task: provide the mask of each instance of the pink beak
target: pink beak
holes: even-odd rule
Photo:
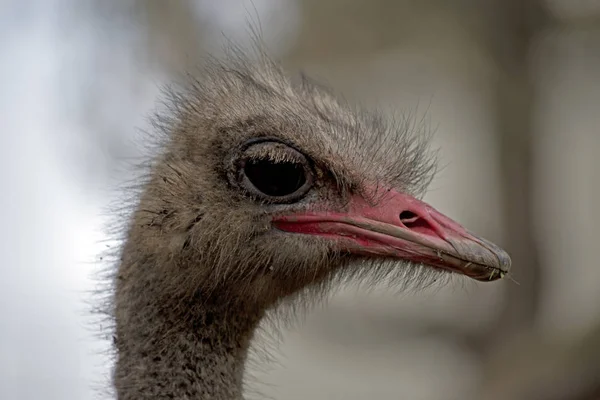
[[[511,263],[509,255],[503,250],[489,241],[471,234],[459,224],[439,212],[427,204],[411,196],[390,190],[376,206],[369,205],[362,197],[356,196],[351,199],[347,212],[326,211],[322,212],[307,212],[291,215],[278,216],[273,219],[273,224],[282,231],[326,237],[336,241],[339,249],[353,254],[390,257],[419,263],[456,272],[481,281],[489,281],[501,278],[509,271]]]

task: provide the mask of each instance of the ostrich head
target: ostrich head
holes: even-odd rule
[[[495,280],[507,272],[511,261],[503,250],[473,234],[417,198],[429,183],[435,163],[427,150],[427,140],[409,131],[410,123],[387,123],[381,116],[356,109],[339,100],[327,90],[302,77],[297,83],[287,79],[276,64],[263,57],[256,63],[235,52],[224,62],[212,61],[203,71],[202,80],[191,80],[181,91],[172,91],[166,109],[156,121],[164,137],[128,231],[116,282],[116,317],[119,360],[116,377],[118,390],[135,398],[139,393],[188,396],[208,390],[221,395],[207,398],[234,398],[239,395],[238,386],[247,342],[263,311],[304,288],[324,288],[336,278],[377,276],[428,269],[461,274],[482,281]]]

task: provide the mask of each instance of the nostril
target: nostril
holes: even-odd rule
[[[402,211],[399,216],[401,223],[407,228],[414,231],[424,234],[435,235],[437,236],[433,228],[427,220],[414,213],[410,211]]]
[[[400,217],[401,222],[408,227],[408,225],[415,222],[419,217],[414,213],[410,211],[404,211],[402,212],[401,212],[399,217]]]

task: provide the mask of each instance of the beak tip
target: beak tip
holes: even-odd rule
[[[488,278],[486,279],[479,279],[485,281],[492,281],[499,280],[505,277],[510,271],[512,262],[510,257],[507,252],[499,248],[498,251],[495,251],[494,254],[496,256],[498,263],[497,265],[491,265],[487,267],[488,273],[487,272]]]
[[[512,261],[508,253],[503,251],[502,253],[498,255],[500,262],[502,271],[507,273],[509,272],[512,265]]]
[[[483,243],[486,248],[493,254],[494,254],[498,261],[498,269],[504,273],[508,273],[512,265],[512,261],[510,256],[507,251],[506,251],[495,244],[487,240],[479,238]]]
[[[493,281],[501,279],[510,271],[512,261],[508,253],[503,249],[491,242],[469,232],[467,236],[463,236],[456,239],[452,238],[447,240],[455,251],[458,259],[466,260],[462,267],[458,267],[458,271],[474,279],[481,281]]]

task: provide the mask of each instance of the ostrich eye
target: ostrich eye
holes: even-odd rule
[[[300,200],[312,187],[313,178],[312,169],[306,157],[298,151],[284,144],[277,142],[261,142],[248,147],[239,161],[238,168],[238,183],[252,195],[266,201],[274,203],[290,203]]]
[[[254,187],[265,195],[272,197],[281,197],[290,195],[294,193],[303,186],[306,181],[305,171],[302,164],[291,162],[273,162],[272,160],[264,159],[255,160],[251,159],[246,162],[244,169],[244,173],[247,178]]]

